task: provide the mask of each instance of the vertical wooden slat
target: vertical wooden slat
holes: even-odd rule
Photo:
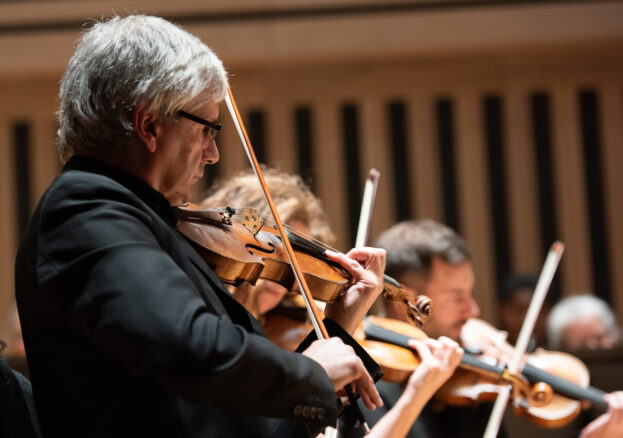
[[[577,99],[577,90],[570,85],[560,84],[553,88],[552,116],[553,136],[553,157],[555,172],[554,178],[556,189],[560,238],[566,245],[565,255],[561,261],[560,269],[563,280],[564,294],[592,292],[592,277],[588,236],[588,220],[586,212],[586,193],[583,176],[583,161],[580,142],[580,132]]]
[[[32,138],[32,148],[31,173],[32,177],[31,196],[31,210],[35,207],[43,193],[61,170],[61,166],[55,142],[56,138],[55,125],[54,121],[49,117],[37,117],[33,122],[32,129],[33,133]]]
[[[595,295],[609,302],[611,293],[610,276],[610,263],[608,259],[609,243],[604,217],[605,216],[603,178],[601,134],[600,132],[599,96],[593,89],[582,89],[578,94],[578,102],[580,113],[584,170],[583,176],[587,194],[587,212],[589,228],[589,240],[591,252],[589,259],[592,267],[593,277],[593,290]]]
[[[440,168],[439,153],[435,139],[435,125],[433,99],[431,95],[424,94],[416,96],[410,100],[408,129],[410,145],[410,169],[412,169],[411,179],[414,183],[416,189],[412,191],[412,203],[415,207],[415,213],[418,218],[428,218],[439,221],[443,221],[443,203],[440,175],[438,171]]]
[[[343,175],[346,164],[343,157],[341,141],[342,133],[340,104],[327,100],[313,106],[314,114],[318,114],[313,121],[318,144],[323,146],[314,149],[314,162],[318,163],[316,170],[316,186],[320,197],[327,212],[330,224],[337,237],[337,249],[347,250],[350,243],[348,211],[346,195],[347,189],[343,183]]]
[[[223,108],[220,118],[223,122],[223,127],[221,135],[222,140],[216,142],[219,144],[220,160],[219,168],[221,176],[225,177],[235,172],[249,169],[250,165],[247,158],[237,131],[229,113],[226,108]],[[246,110],[245,108],[238,108],[243,115]]]
[[[296,139],[294,138],[292,143],[296,145],[297,169],[295,172],[300,175],[315,193],[316,187],[316,183],[315,170],[316,164],[313,159],[313,150],[316,144],[315,133],[312,128],[314,114],[306,103],[305,105],[297,105],[293,114],[293,122],[295,126]]]
[[[460,233],[461,232],[460,209],[460,202],[458,198],[459,183],[457,175],[458,161],[456,149],[457,148],[456,119],[456,109],[452,98],[443,97],[436,100],[435,104],[436,122],[436,129],[437,133],[436,142],[438,148],[440,161],[440,166],[438,170],[442,176],[443,210],[443,222]]]
[[[621,225],[623,218],[623,173],[621,169],[623,165],[623,87],[620,82],[605,82],[600,88],[600,97],[601,131],[603,135],[602,163],[604,187],[605,213],[605,221],[609,238],[609,254],[611,270],[612,305],[616,311],[619,321],[623,321],[623,229]]]
[[[270,160],[267,164],[285,171],[291,173],[296,171],[296,150],[293,110],[294,105],[287,103],[281,99],[270,101],[265,121],[266,125],[266,142],[267,154]]]
[[[349,102],[342,105],[341,110],[341,122],[342,126],[341,133],[342,158],[345,165],[343,168],[343,177],[342,181],[347,191],[346,198],[346,213],[349,219],[348,240],[347,246],[352,246],[355,241],[355,236],[358,225],[360,200],[362,195],[363,183],[363,174],[361,171],[361,150],[361,132],[360,109],[358,103]]]
[[[506,94],[504,110],[507,115],[507,129],[505,137],[506,149],[506,167],[508,187],[508,191],[509,225],[511,246],[511,266],[515,272],[539,272],[542,262],[541,246],[538,220],[536,166],[532,141],[530,136],[528,94],[525,90],[519,87],[511,87]]]
[[[474,292],[474,296],[481,309],[481,314],[483,318],[490,320],[494,317],[496,300],[495,281],[495,263],[493,251],[492,232],[485,150],[484,146],[482,114],[479,95],[475,91],[467,90],[457,94],[455,99],[456,105],[455,117],[457,130],[456,135],[456,149],[460,214],[461,234],[467,241],[472,251],[473,261],[476,278],[476,286]]]
[[[10,304],[14,298],[14,260],[17,247],[18,237],[17,224],[15,211],[16,197],[14,160],[11,126],[3,120],[0,124],[0,204],[11,208],[0,208],[0,256],[0,321],[0,337],[5,339],[10,329],[5,322],[7,321],[6,314]]]
[[[491,94],[483,97],[482,106],[483,127],[485,138],[487,161],[489,197],[491,215],[493,250],[495,255],[496,265],[495,273],[496,279],[496,291],[501,289],[507,276],[511,273],[509,228],[508,219],[507,185],[504,134],[506,127],[505,115],[503,109],[503,98],[496,94]]]
[[[394,181],[392,173],[391,155],[392,151],[389,142],[389,129],[387,121],[386,102],[373,99],[368,99],[361,104],[361,164],[360,173],[364,181],[361,181],[362,186],[371,168],[377,169],[380,173],[379,185],[375,201],[373,214],[371,218],[369,238],[368,242],[373,242],[380,233],[395,224]]]
[[[414,189],[414,184],[411,178],[411,173],[408,166],[411,153],[408,147],[408,138],[409,136],[407,126],[408,110],[403,99],[389,101],[387,105],[388,136],[387,136],[390,146],[391,154],[391,165],[393,175],[390,174],[394,183],[393,200],[395,211],[394,215],[395,221],[407,220],[413,217],[413,208],[411,204],[411,193]]]

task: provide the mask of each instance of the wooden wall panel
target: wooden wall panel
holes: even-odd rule
[[[379,184],[370,225],[369,242],[373,241],[384,230],[394,224],[395,217],[394,178],[392,164],[392,150],[389,141],[389,133],[387,109],[388,99],[365,99],[361,106],[361,143],[362,147],[360,173],[364,180],[360,182],[362,187],[370,169],[374,168],[380,172]]]
[[[441,181],[439,173],[440,165],[435,136],[433,97],[428,93],[419,93],[409,100],[409,112],[410,158],[411,162],[409,167],[412,171],[410,177],[415,186],[412,194],[415,218],[428,218],[439,221],[443,220],[443,215]]]
[[[269,159],[267,162],[270,166],[278,168],[294,174],[297,170],[297,147],[296,142],[293,103],[280,97],[269,101],[269,109],[267,115],[267,151]]]
[[[494,319],[496,298],[494,274],[495,266],[495,257],[493,252],[491,213],[490,208],[487,176],[488,174],[482,129],[481,95],[475,90],[468,89],[456,92],[456,148],[459,200],[459,217],[461,229],[461,235],[466,239],[470,246],[476,279],[476,286],[474,292],[474,296],[480,307],[482,317],[488,320]]]
[[[336,248],[343,251],[348,250],[350,246],[346,192],[343,182],[343,175],[345,167],[348,163],[344,161],[341,142],[340,107],[335,101],[327,100],[328,101],[315,103],[313,107],[315,112],[314,127],[319,147],[314,149],[314,162],[319,164],[315,170],[317,190],[329,217],[330,224],[337,238]]]
[[[540,271],[544,259],[540,249],[541,247],[538,218],[536,166],[531,128],[529,121],[529,91],[520,85],[512,85],[504,95],[504,108],[506,133],[505,138],[506,149],[505,153],[506,160],[505,164],[508,197],[507,198],[510,239],[511,263],[515,272],[535,273]]]
[[[59,173],[62,168],[55,143],[56,137],[56,124],[52,118],[49,116],[38,116],[33,121],[32,127],[31,164],[32,179],[31,194],[31,207],[33,210],[42,195],[52,181]]]
[[[14,299],[14,260],[17,247],[17,215],[14,207],[16,203],[15,192],[15,173],[12,131],[11,125],[5,121],[0,121],[0,205],[8,207],[0,209],[0,339],[6,339],[10,329],[7,323],[6,313]]]
[[[599,108],[601,116],[601,131],[603,135],[603,146],[602,153],[606,214],[605,222],[607,227],[608,244],[611,274],[611,281],[613,305],[620,322],[623,322],[623,169],[623,81],[606,81],[599,87],[601,107]]]
[[[563,281],[564,293],[591,293],[593,288],[588,229],[586,193],[584,182],[583,157],[581,152],[578,101],[577,95],[578,89],[570,83],[561,83],[552,86],[553,154],[557,205],[558,209],[558,227],[560,238],[565,244],[566,248],[560,266],[560,271]]]

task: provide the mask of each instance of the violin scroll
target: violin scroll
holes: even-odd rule
[[[400,304],[405,312],[411,324],[421,328],[427,321],[432,313],[433,303],[431,299],[424,295],[419,295],[414,298],[395,280],[385,274],[384,279],[384,297],[389,300]]]

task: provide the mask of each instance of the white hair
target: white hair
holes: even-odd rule
[[[83,34],[61,80],[58,140],[57,144],[62,161],[81,151],[96,150],[117,151],[133,143],[132,111],[138,105],[145,105],[146,110],[165,119],[173,119],[181,109],[191,112],[207,102],[219,102],[224,99],[227,87],[227,75],[222,63],[212,50],[194,36],[168,21],[157,17],[133,15],[123,18],[117,16],[105,22],[99,22]]]
[[[553,307],[547,319],[547,334],[550,347],[556,349],[562,346],[562,336],[565,329],[573,322],[580,318],[591,317],[598,317],[604,324],[609,332],[613,334],[614,339],[618,339],[619,331],[615,317],[612,311],[606,302],[592,295],[577,295],[564,298]]]

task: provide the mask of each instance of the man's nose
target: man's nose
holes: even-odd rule
[[[469,318],[477,317],[480,313],[480,309],[473,297],[470,297],[468,303],[468,312]]]
[[[207,147],[203,149],[202,156],[202,162],[206,164],[216,164],[219,160],[219,153],[217,145],[215,140],[211,140],[207,146]]]

